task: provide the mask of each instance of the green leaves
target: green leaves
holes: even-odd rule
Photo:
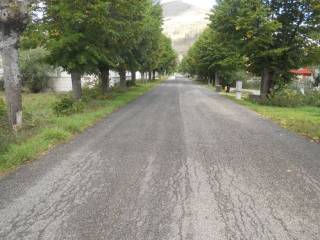
[[[99,44],[100,42],[108,34],[107,21],[109,15],[108,8],[108,2],[101,0],[94,0],[89,2],[82,0],[69,1],[51,0],[52,1],[47,0],[46,3],[44,22],[45,29],[48,33],[48,40],[46,43],[46,47],[50,52],[49,60],[53,64],[61,66],[69,72],[76,71],[83,73],[91,73],[95,71],[96,65],[98,63],[100,54],[102,50]]]
[[[307,0],[303,1],[295,0],[288,1],[268,0],[219,0],[210,17],[210,34],[208,29],[192,47],[182,65],[184,69],[191,73],[206,77],[210,75],[214,72],[224,73],[234,71],[245,66],[250,72],[260,75],[264,68],[268,68],[270,72],[269,76],[274,76],[271,82],[275,83],[275,79],[283,79],[279,81],[285,82],[291,77],[288,73],[290,69],[295,68],[307,63],[312,64],[319,62],[319,57],[316,57],[320,43],[319,33],[320,25],[320,3],[316,0]]]
[[[162,7],[158,4],[153,4],[153,0],[93,0],[89,1],[83,0],[68,1],[56,0],[46,0],[43,10],[44,19],[40,24],[31,24],[22,42],[25,48],[43,46],[50,52],[48,60],[51,64],[62,67],[69,72],[78,72],[82,74],[86,73],[99,75],[101,70],[106,69],[119,69],[148,71],[168,69],[175,65],[175,54],[169,41],[164,39],[162,35]]]
[[[160,37],[159,50],[158,61],[157,61],[156,65],[157,70],[161,73],[172,73],[174,72],[176,67],[177,55],[173,49],[171,39],[167,37],[163,34],[162,33]]]
[[[183,71],[188,72],[193,75],[197,75],[204,78],[211,77],[216,73],[218,73],[222,76],[224,74],[228,74],[239,70],[244,67],[244,60],[242,56],[238,53],[234,46],[226,41],[223,41],[217,33],[209,27],[199,38],[190,50],[186,58],[182,63]]]

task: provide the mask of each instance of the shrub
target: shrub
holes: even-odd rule
[[[232,71],[230,72],[225,72],[222,74],[220,74],[220,83],[223,87],[228,86],[234,86],[236,85],[236,81],[240,80],[243,81],[246,79],[246,75],[245,71]]]
[[[284,89],[273,92],[270,96],[265,102],[261,102],[264,104],[275,106],[284,107],[290,107],[309,106],[313,106],[320,107],[320,92],[315,90],[306,92],[306,94],[302,94],[299,90],[287,89]]]
[[[89,101],[93,99],[99,99],[101,97],[102,93],[101,88],[100,90],[99,86],[94,86],[96,87],[90,88],[87,87],[83,88],[82,92],[83,96],[82,95],[83,100],[88,102]]]
[[[77,113],[83,112],[84,108],[84,104],[83,102],[77,101],[72,98],[68,97],[64,97],[53,105],[53,109],[56,115],[59,116],[66,116],[71,115]]]
[[[130,80],[131,81],[126,81],[127,88],[128,87],[132,87],[136,86],[136,83],[132,83],[134,82]]]
[[[257,77],[254,77],[248,80],[247,79],[243,80],[243,88],[246,89],[253,89],[257,90],[260,89],[261,82],[261,78]]]
[[[26,87],[28,87],[31,92],[36,93],[40,92],[47,88],[49,79],[49,74],[52,70],[52,67],[45,62],[45,58],[47,57],[47,51],[41,48],[26,50],[20,52],[20,62],[21,72],[23,83]]]
[[[320,91],[316,90],[312,90],[312,91],[307,92],[304,97],[304,101],[305,105],[313,106],[318,107],[320,107]]]
[[[295,107],[304,105],[304,98],[303,94],[296,90],[285,89],[283,90],[275,91],[275,92],[271,94],[270,98],[267,101],[267,103],[274,106],[287,107]]]
[[[103,94],[103,93],[100,86],[98,85],[92,88],[83,88],[82,94],[83,93],[82,97],[82,101],[85,102],[89,102],[92,100],[109,100],[113,99],[113,95],[111,91],[106,94]]]

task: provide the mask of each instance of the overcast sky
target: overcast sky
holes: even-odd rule
[[[213,5],[214,5],[216,1],[214,0],[181,0],[183,1],[200,7],[206,9],[211,9]],[[174,0],[162,0],[162,2],[167,2],[172,1]]]

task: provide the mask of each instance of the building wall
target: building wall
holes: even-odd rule
[[[71,75],[59,68],[54,72],[50,74],[49,87],[52,90],[56,92],[67,92],[72,90],[72,88]],[[91,86],[97,81],[97,77],[92,75],[86,75],[82,77],[82,86],[86,85],[90,87]],[[120,83],[120,77],[118,73],[114,71],[110,71],[110,86],[113,87]],[[138,80],[142,78],[140,72],[136,72],[136,77]],[[127,71],[127,80],[131,80],[131,73]]]
[[[72,86],[71,77],[68,73],[61,70],[62,69],[57,69],[54,73],[50,74],[49,87],[52,90],[56,92],[67,92],[72,90]]]

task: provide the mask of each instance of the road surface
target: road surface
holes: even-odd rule
[[[320,240],[320,146],[288,132],[253,112],[183,78],[177,78],[168,81],[122,109],[75,139],[71,143],[59,146],[40,159],[21,168],[16,172],[0,180],[0,240],[30,239],[119,240],[221,240],[228,239],[243,240],[247,239],[258,240],[277,239]]]

